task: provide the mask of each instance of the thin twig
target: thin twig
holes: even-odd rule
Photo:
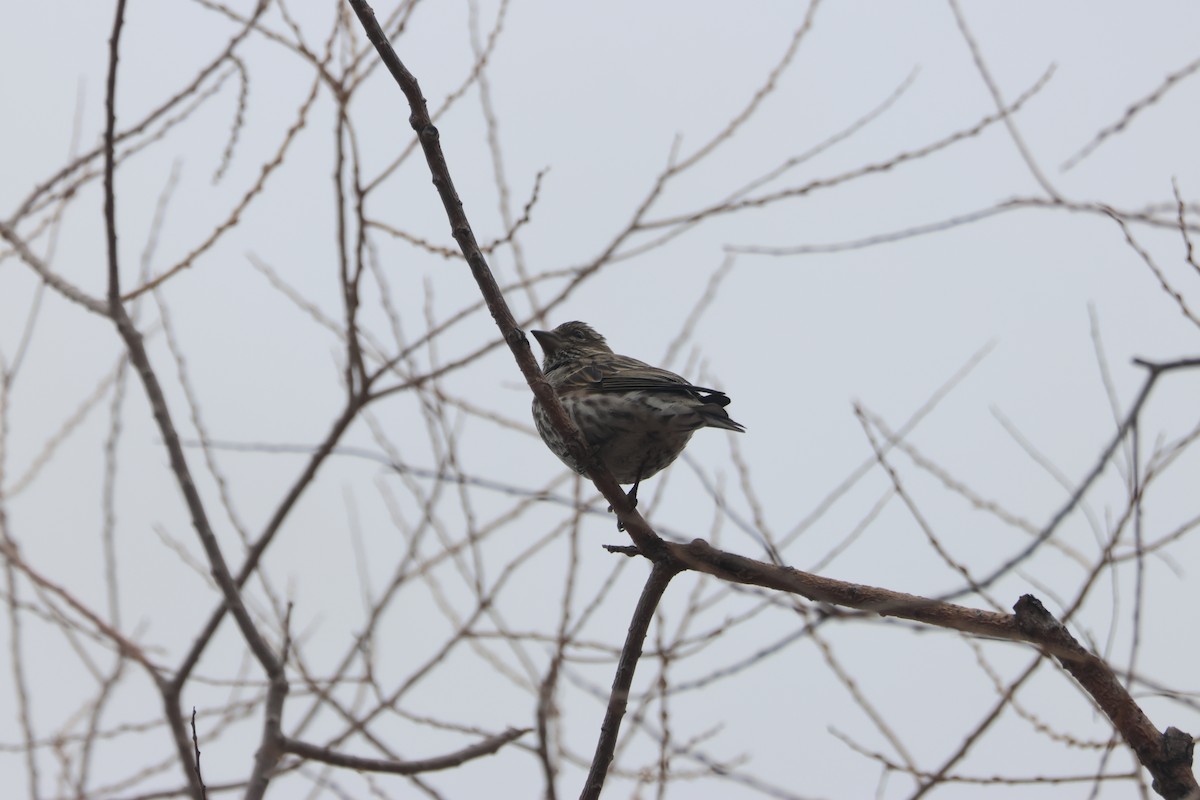
[[[201,790],[201,797],[207,799],[207,788],[202,777],[201,766],[201,751],[199,747],[198,737],[196,727],[196,710],[193,706],[190,724],[191,728],[195,759],[194,766],[196,778]]]
[[[1031,542],[1020,552],[1006,561],[971,588],[972,592],[986,589],[1033,554],[1057,529],[1062,522],[1078,505],[1096,480],[1104,471],[1113,455],[1138,417],[1158,378],[1169,372],[1200,367],[1200,358],[1163,363],[1156,363],[1135,359],[1136,363],[1146,368],[1149,373],[1131,408],[1092,469],[1064,504]],[[946,596],[951,597],[962,592],[957,592]]]
[[[1117,121],[1100,130],[1090,141],[1061,165],[1060,170],[1065,171],[1072,169],[1087,157],[1109,138],[1125,129],[1139,113],[1159,101],[1174,85],[1200,70],[1200,58],[1197,58],[1175,72],[1168,74],[1161,84],[1149,94],[1131,104]]]
[[[285,738],[282,743],[286,752],[319,762],[366,772],[374,772],[387,774],[410,775],[453,768],[480,757],[493,754],[506,745],[527,733],[530,729],[509,729],[502,733],[446,755],[411,761],[397,761],[361,757],[336,752],[328,748],[315,746],[295,739]]]

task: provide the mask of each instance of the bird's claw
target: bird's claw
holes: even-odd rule
[[[638,504],[637,491],[638,487],[636,483],[627,495],[627,497],[630,501],[632,506],[636,508]],[[617,528],[619,532],[625,532],[625,525],[618,519]],[[614,512],[613,506],[609,505],[607,510],[610,514]]]

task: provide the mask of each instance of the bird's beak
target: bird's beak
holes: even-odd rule
[[[560,338],[554,333],[549,331],[535,330],[529,331],[535,338],[545,353],[549,354],[560,348],[562,343]]]

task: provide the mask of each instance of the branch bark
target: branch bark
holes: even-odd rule
[[[595,752],[580,798],[584,800],[596,800],[600,796],[616,746],[621,723],[626,710],[632,681],[650,623],[670,581],[683,567],[672,559],[655,562],[636,606],[619,660]]]
[[[588,476],[611,505],[633,541],[643,553],[653,558],[662,555],[664,543],[636,510],[612,475],[601,465],[594,461],[583,437],[564,410],[553,389],[545,379],[524,333],[519,328],[477,242],[453,182],[440,142],[440,136],[429,115],[427,104],[416,79],[401,61],[388,41],[369,4],[362,0],[349,0],[369,39],[407,99],[411,111],[409,122],[418,137],[436,188],[451,226],[452,234],[469,266],[488,308],[534,395],[546,410],[577,459],[589,465]]]
[[[576,457],[589,465],[588,475],[615,510],[639,553],[655,563],[636,609],[622,653],[592,766],[581,798],[598,798],[611,760],[632,677],[651,618],[671,578],[683,569],[702,572],[727,581],[760,586],[800,595],[811,600],[911,620],[977,635],[1031,643],[1052,653],[1096,700],[1154,778],[1154,789],[1171,800],[1200,796],[1200,791],[1191,772],[1192,738],[1172,728],[1159,735],[1103,661],[1080,646],[1054,618],[1031,596],[1022,597],[1015,615],[984,611],[884,589],[837,581],[717,550],[699,539],[687,544],[667,543],[660,539],[631,504],[610,473],[593,460],[583,438],[543,376],[525,336],[517,325],[478,245],[450,175],[436,127],[432,123],[417,80],[398,58],[365,0],[349,0],[368,37],[406,97],[411,111],[409,122],[417,135],[455,238],[490,311],[529,386]],[[1155,379],[1163,371],[1193,364],[1190,359],[1168,365],[1148,365],[1152,373],[1134,410],[1139,409]],[[1080,490],[1080,495],[1095,478],[1093,474]],[[613,549],[633,555],[629,547]],[[1100,471],[1111,452],[1101,459]]]
[[[506,745],[527,733],[530,729],[508,729],[502,733],[446,755],[421,760],[399,761],[361,757],[342,753],[290,738],[283,738],[282,747],[286,752],[319,762],[361,771],[387,774],[410,775],[453,768],[474,759],[493,754]]]
[[[1194,743],[1192,736],[1170,726],[1161,734],[1133,699],[1105,661],[1081,646],[1065,627],[1033,595],[1023,595],[1014,608],[1016,624],[1029,641],[1042,645],[1056,657],[1066,671],[1074,677],[1104,711],[1143,765],[1153,776],[1153,789],[1168,800],[1183,800],[1200,797],[1200,788],[1192,771]]]
[[[263,795],[281,751],[277,744],[282,737],[279,731],[283,702],[288,690],[282,660],[274,653],[254,622],[242,599],[239,588],[230,572],[186,459],[166,398],[146,350],[144,339],[123,305],[120,292],[120,269],[116,215],[115,170],[116,90],[120,34],[124,23],[125,1],[118,0],[109,47],[109,66],[106,95],[106,125],[104,137],[104,215],[107,252],[107,291],[108,313],[125,345],[130,361],[142,383],[154,418],[168,452],[171,468],[208,561],[211,573],[239,627],[240,632],[270,681],[270,687],[264,723],[264,737],[257,755],[254,775],[246,796],[254,799]],[[176,706],[167,713],[176,745],[193,797],[202,798],[206,792],[191,767],[191,756],[178,709],[178,699],[160,685],[164,700]]]

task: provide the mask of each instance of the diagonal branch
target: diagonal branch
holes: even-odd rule
[[[652,557],[662,554],[662,542],[629,500],[609,471],[594,460],[581,434],[565,412],[556,394],[541,372],[524,332],[520,330],[479,246],[454,185],[440,142],[440,136],[430,117],[425,99],[415,77],[403,64],[387,39],[370,6],[365,0],[349,0],[369,39],[407,99],[411,112],[408,122],[416,133],[451,226],[452,234],[464,256],[492,316],[536,399],[546,410],[552,423],[579,462],[588,464],[588,475],[611,505],[630,536],[641,551]]]
[[[667,544],[671,559],[678,559],[679,567],[705,573],[720,579],[797,594],[820,603],[853,608],[895,618],[906,619],[980,636],[1032,644],[1055,656],[1103,710],[1154,779],[1156,791],[1170,800],[1200,797],[1200,787],[1191,771],[1192,757],[1192,737],[1173,728],[1158,732],[1104,660],[1081,646],[1061,623],[1048,614],[1037,599],[1027,594],[1017,602],[1015,615],[986,611],[870,586],[840,581],[758,561],[718,550],[699,538],[688,544]]]
[[[7,241],[20,258],[36,273],[41,280],[65,298],[96,314],[107,315],[106,303],[90,295],[55,273],[49,265],[35,254],[14,227],[0,220],[0,237]]]
[[[1191,738],[1171,728],[1159,735],[1143,714],[1127,711],[1138,708],[1104,661],[1079,645],[1055,619],[1053,625],[1032,623],[1028,611],[1037,600],[1027,595],[1017,605],[1017,615],[978,610],[941,601],[826,578],[720,551],[699,538],[688,544],[663,543],[631,504],[610,473],[593,459],[581,435],[539,369],[523,331],[519,330],[474,236],[453,181],[418,82],[396,55],[365,0],[349,0],[367,35],[409,102],[411,126],[416,132],[456,240],[491,313],[533,393],[577,459],[588,465],[588,474],[627,528],[636,547],[612,547],[611,551],[648,557],[654,564],[629,629],[591,769],[581,797],[598,798],[611,760],[634,671],[653,614],[672,577],[683,569],[701,572],[730,582],[759,586],[799,595],[824,604],[843,606],[994,638],[1031,643],[1056,656],[1097,701],[1155,779],[1155,788],[1167,798],[1190,797],[1200,793],[1191,770]],[[1151,373],[1128,419],[1135,419],[1156,378],[1165,371],[1200,365],[1200,361],[1185,360],[1168,364],[1144,364]],[[1127,430],[1124,426],[1096,469],[1042,536],[1048,536],[1092,483]],[[1100,699],[1097,693],[1124,693],[1115,702]]]
[[[271,682],[264,722],[264,738],[255,760],[256,766],[246,796],[250,798],[262,797],[281,751],[278,746],[283,702],[288,690],[282,660],[274,653],[252,618],[224,558],[187,460],[164,393],[146,350],[144,338],[122,304],[120,289],[120,269],[117,236],[115,178],[116,84],[120,36],[124,21],[125,1],[118,0],[112,34],[109,43],[109,69],[106,94],[106,125],[104,137],[104,216],[107,251],[107,289],[108,313],[125,345],[129,359],[143,385],[154,418],[168,453],[172,470],[213,575],[244,639]],[[161,686],[179,758],[184,765],[191,795],[202,798],[206,791],[191,767],[192,753],[184,734],[177,699],[168,683]]]
[[[1153,789],[1168,800],[1184,800],[1200,796],[1200,789],[1191,770],[1194,742],[1191,736],[1171,726],[1160,734],[1105,661],[1080,645],[1063,624],[1053,617],[1037,599],[1030,595],[1024,595],[1015,606],[1017,625],[1030,640],[1047,646],[1059,660],[1065,670],[1078,680],[1118,729],[1139,760],[1153,776]]]
[[[670,581],[681,570],[682,565],[669,560],[655,562],[635,609],[620,656],[595,752],[585,784],[580,796],[581,800],[598,800],[610,765],[613,758],[622,719],[625,713],[636,665],[642,654],[643,645],[650,623]]]
[[[1148,370],[1148,374],[1138,395],[1125,418],[1118,427],[1112,439],[1101,454],[1093,468],[1051,520],[1023,550],[1009,559],[986,577],[978,581],[971,591],[978,591],[986,589],[1027,559],[1048,539],[1054,534],[1058,527],[1078,505],[1102,473],[1138,418],[1157,380],[1166,373],[1178,370],[1200,368],[1200,357],[1161,363],[1155,363],[1135,358],[1135,363]]]

